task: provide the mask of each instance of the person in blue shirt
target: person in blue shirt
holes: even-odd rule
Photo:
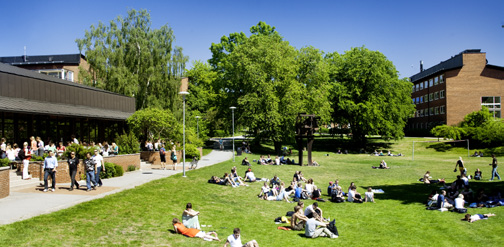
[[[52,181],[52,185],[51,192],[55,192],[56,176],[56,169],[58,165],[58,161],[54,155],[54,151],[53,150],[49,150],[49,156],[45,158],[43,166],[44,176],[44,190],[42,191],[47,192],[48,190],[48,177],[51,176]]]

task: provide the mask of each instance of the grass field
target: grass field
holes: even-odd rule
[[[332,152],[342,143],[334,143],[330,140],[315,140],[316,150],[325,150],[314,153],[314,159],[322,165],[318,167],[282,166],[261,166],[254,164],[252,168],[257,177],[271,178],[275,174],[285,181],[290,181],[296,170],[302,170],[306,178],[313,178],[317,186],[322,189],[325,199],[328,182],[338,178],[345,191],[353,180],[362,194],[368,186],[378,189],[383,189],[385,193],[375,195],[377,203],[360,204],[320,202],[319,206],[324,210],[324,216],[335,220],[340,234],[338,239],[308,239],[302,236],[304,232],[277,230],[274,219],[293,209],[294,204],[272,201],[263,201],[256,198],[262,183],[255,183],[247,187],[234,188],[206,183],[212,175],[221,176],[236,164],[239,172],[242,177],[246,169],[240,165],[242,157],[237,157],[236,162],[229,161],[209,167],[187,172],[187,177],[183,178],[179,175],[151,182],[133,189],[81,204],[61,211],[0,227],[0,246],[81,246],[104,245],[143,246],[222,246],[226,237],[230,235],[235,227],[241,227],[243,242],[256,238],[261,246],[324,246],[332,244],[347,246],[499,246],[503,240],[504,226],[504,207],[476,209],[469,209],[468,213],[497,213],[496,217],[471,223],[459,220],[464,216],[456,213],[425,210],[424,202],[430,192],[438,187],[421,184],[418,180],[429,169],[433,178],[446,178],[447,182],[452,182],[458,174],[453,172],[456,160],[462,155],[471,175],[477,167],[483,170],[484,181],[470,181],[474,190],[484,186],[488,191],[497,188],[504,189],[504,182],[489,182],[491,158],[467,158],[467,150],[463,148],[453,148],[445,144],[420,142],[415,143],[415,160],[411,161],[412,141],[426,140],[407,138],[399,142],[374,144],[379,148],[391,149],[395,153],[402,152],[406,157],[376,157],[363,154],[338,155]],[[213,226],[202,230],[216,230],[223,242],[209,242],[196,238],[191,239],[170,232],[172,218],[181,216],[187,202],[191,202],[195,210],[201,211],[200,224]],[[391,170],[375,170],[370,167],[378,164],[381,159],[385,159]],[[259,155],[248,155],[249,160],[257,159]],[[305,205],[311,204],[312,200],[306,200]]]

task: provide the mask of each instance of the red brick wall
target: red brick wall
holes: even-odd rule
[[[134,165],[138,170],[140,167],[140,154],[138,153],[139,154],[135,154],[121,155],[104,157],[104,161],[107,162],[114,163],[122,167],[124,171],[127,171],[129,166]]]
[[[10,176],[9,171],[10,173],[10,167],[0,167],[0,198],[3,198],[9,196],[10,192]]]
[[[142,160],[143,160],[150,163],[154,165],[161,165],[159,152],[155,151],[142,151],[141,154]],[[170,160],[171,152],[172,151],[167,151],[166,154],[167,164],[172,164],[174,163]],[[182,150],[178,150],[176,155],[178,160],[177,163],[181,162],[182,152]]]

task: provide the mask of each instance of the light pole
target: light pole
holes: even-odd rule
[[[186,157],[185,148],[185,111],[186,95],[187,95],[190,93],[186,91],[182,91],[178,93],[183,96],[183,177],[186,177],[185,172],[185,155]]]
[[[237,108],[233,106],[229,108],[232,110],[232,128],[233,148],[232,146],[233,152],[233,162],[235,162],[235,148],[234,131],[234,109],[235,109]]]
[[[199,139],[199,118],[202,118],[200,116],[196,116],[197,122],[197,136]]]

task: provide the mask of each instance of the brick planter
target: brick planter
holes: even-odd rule
[[[127,171],[129,166],[133,165],[134,166],[138,169],[140,168],[140,159],[141,155],[142,154],[138,153],[136,154],[132,154],[120,155],[104,157],[104,162],[107,162],[114,163],[122,167],[125,172]],[[159,158],[159,153],[158,156]]]
[[[160,165],[160,158],[159,151],[143,151],[139,154],[141,159],[154,165]],[[182,150],[178,150],[177,153],[177,163],[183,162],[182,161]],[[166,154],[167,164],[171,164],[173,163],[170,158],[171,154],[171,151],[167,151]],[[197,148],[200,153],[200,157],[202,157],[202,148],[200,147],[201,148]]]
[[[9,171],[10,173],[10,167],[6,166],[8,167],[0,167],[0,198],[4,198],[10,195],[10,176]]]

